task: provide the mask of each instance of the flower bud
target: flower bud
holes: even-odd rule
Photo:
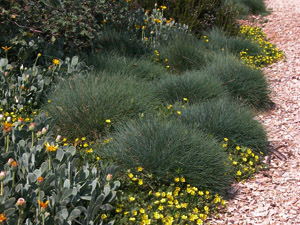
[[[16,205],[18,208],[23,210],[25,208],[26,204],[26,202],[24,198],[19,198],[17,201]]]
[[[35,123],[31,123],[29,126],[29,131],[34,130],[36,126],[36,124]]]
[[[14,161],[14,159],[13,158],[9,158],[8,162],[6,163],[10,166]]]
[[[24,120],[23,118],[19,117],[18,120],[18,124],[21,125]]]
[[[26,79],[28,80],[30,76],[31,75],[26,75]],[[27,70],[26,66],[25,69],[26,70]]]
[[[11,167],[13,171],[16,171],[18,166],[18,163],[15,161],[14,160],[11,164]]]
[[[1,171],[0,174],[0,181],[1,181],[5,180],[6,176],[6,171]]]
[[[108,181],[108,182],[112,180],[113,177],[112,174],[108,174],[106,177],[106,181]]]
[[[47,132],[47,128],[45,127],[41,129],[43,130],[41,131],[44,136]]]
[[[4,116],[3,114],[0,114],[0,120],[3,120]]]
[[[42,133],[42,131],[38,131],[36,135],[38,138],[41,137]]]
[[[37,182],[38,186],[42,185],[44,180],[44,178],[40,176],[40,177],[37,178]]]
[[[60,142],[62,137],[61,135],[57,135],[55,142],[56,140],[56,142]]]
[[[23,70],[24,68],[23,63],[20,67],[20,70]]]
[[[11,121],[11,117],[10,116],[6,118],[7,122],[10,122]]]

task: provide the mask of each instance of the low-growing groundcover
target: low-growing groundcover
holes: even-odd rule
[[[164,102],[168,104],[173,104],[176,102],[182,101],[184,99],[188,99],[188,102],[192,104],[214,98],[223,97],[228,94],[222,82],[218,77],[203,73],[195,70],[196,71],[188,71],[180,75],[170,75],[159,81],[156,86],[157,94],[160,99]]]
[[[268,84],[261,70],[251,68],[240,61],[236,59],[232,56],[228,54],[216,54],[214,58],[210,64],[201,71],[204,73],[206,73],[212,76],[216,76],[223,81],[231,95],[242,103],[250,105],[258,109],[264,110],[265,109],[269,109],[273,104],[269,97],[270,90],[269,92]]]
[[[232,181],[231,167],[229,163],[227,153],[223,152],[221,146],[212,138],[200,131],[196,130],[177,121],[161,121],[153,117],[132,121],[116,128],[116,132],[113,136],[113,141],[103,149],[105,156],[111,158],[117,162],[124,170],[136,168],[140,165],[146,171],[162,182],[167,182],[172,180],[177,176],[183,176],[188,183],[197,187],[210,190],[215,193],[224,194],[229,187]]]
[[[77,75],[58,84],[56,90],[49,95],[48,98],[50,103],[46,104],[43,108],[51,117],[55,119],[60,134],[72,139],[88,136],[93,139],[97,139],[107,132],[110,126],[121,121],[129,118],[138,117],[139,113],[148,112],[156,101],[151,86],[144,82],[125,76],[103,72],[95,73],[87,76]]]
[[[184,123],[196,126],[200,130],[204,131],[212,135],[221,142],[224,138],[225,137],[235,142],[236,144],[250,148],[256,153],[262,152],[267,154],[267,137],[262,125],[258,121],[254,119],[254,113],[248,108],[242,107],[234,101],[225,99],[219,99],[217,100],[211,100],[207,102],[185,107],[184,109],[180,109],[182,114],[175,116],[181,118]]]

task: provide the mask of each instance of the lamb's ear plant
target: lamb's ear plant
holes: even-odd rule
[[[53,121],[44,114],[40,114],[32,121],[20,124],[16,123],[11,129],[12,135],[11,145],[13,146],[7,154],[3,146],[1,149],[0,167],[2,171],[0,175],[1,184],[0,209],[0,214],[4,213],[5,220],[8,225],[23,224],[37,224],[41,225],[50,224],[57,224],[61,225],[77,223],[89,225],[90,223],[103,224],[112,224],[109,218],[103,219],[100,215],[104,213],[108,213],[114,208],[114,204],[116,200],[116,192],[120,186],[120,182],[112,180],[111,178],[116,166],[101,163],[97,165],[90,165],[81,158],[74,146],[62,146],[54,140],[52,133],[53,125],[48,124]],[[35,135],[41,127],[47,127],[47,134],[44,130],[44,136],[35,136],[32,148],[32,130],[27,129],[33,121],[36,125]],[[110,179],[107,179],[107,173],[110,173]]]

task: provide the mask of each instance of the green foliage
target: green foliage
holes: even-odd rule
[[[113,141],[103,150],[106,156],[112,158],[117,161],[120,166],[125,169],[132,169],[141,166],[161,183],[172,180],[177,176],[183,176],[189,184],[202,188],[211,190],[223,195],[231,183],[231,167],[224,163],[229,161],[226,153],[222,151],[219,144],[212,138],[199,131],[175,121],[164,122],[154,118],[147,118],[142,120],[129,122],[116,128],[117,132],[113,136]]]
[[[203,69],[202,73],[206,73],[212,76],[216,76],[224,82],[230,94],[244,104],[248,104],[256,108],[261,110],[268,109],[272,106],[272,102],[269,97],[269,91],[268,84],[261,70],[257,69],[250,68],[250,67],[237,60],[230,55],[226,54],[225,55],[217,54],[214,58],[213,62]]]
[[[201,69],[205,65],[210,54],[210,52],[205,48],[203,43],[193,36],[189,34],[178,34],[174,36],[171,40],[164,44],[159,47],[157,55],[159,58],[156,59],[156,61],[160,61],[161,58],[163,61],[167,60],[171,70],[179,73],[184,71],[191,70]]]
[[[120,185],[118,181],[107,180],[108,173],[114,173],[115,167],[101,164],[97,167],[88,164],[80,165],[80,158],[74,146],[61,146],[61,142],[53,139],[52,130],[53,124],[50,119],[45,116],[45,113],[34,118],[33,122],[15,122],[10,131],[1,129],[0,141],[2,142],[0,164],[1,171],[6,171],[6,176],[1,178],[1,186],[0,207],[1,213],[5,213],[7,225],[24,224],[58,224],[62,225],[75,223],[75,221],[86,225],[92,222],[97,223],[102,223],[101,213],[105,213],[112,210],[116,199],[116,192]],[[1,122],[1,128],[5,128],[5,123]]]
[[[221,29],[231,33],[236,33],[238,28],[237,19],[239,15],[239,11],[237,7],[232,2],[225,0],[179,0],[175,1],[171,0],[163,0],[159,1],[137,1],[144,7],[148,7],[148,10],[152,2],[152,6],[156,2],[158,2],[158,5],[164,5],[168,7],[165,13],[167,17],[171,17],[182,24],[186,24],[193,33],[197,35],[201,35],[205,31],[210,29],[215,26],[220,27]]]
[[[146,224],[151,222],[155,224],[174,224],[182,225],[187,223],[190,224],[201,224],[216,213],[222,211],[225,207],[226,203],[224,199],[217,194],[214,195],[207,190],[202,190],[187,183],[184,177],[177,177],[169,184],[162,184],[155,182],[156,178],[146,172],[142,167],[138,167],[137,170],[128,171],[122,175],[122,186],[124,191],[121,191],[119,197],[115,215],[114,216],[116,224],[129,224],[133,221],[137,224]]]
[[[114,54],[96,54],[91,56],[88,60],[88,64],[93,65],[96,71],[105,71],[113,74],[118,73],[124,74],[126,76],[131,76],[147,80],[149,81],[163,77],[166,73],[166,69],[161,66],[161,65],[153,63],[153,62],[146,58],[142,58],[136,59],[138,58],[125,57]]]
[[[227,94],[223,85],[222,81],[218,78],[209,74],[204,74],[199,71],[188,71],[181,75],[171,75],[159,81],[156,88],[158,97],[162,99],[165,103],[173,104],[176,102],[181,101],[185,98],[187,98],[189,103],[193,104],[201,102],[209,99],[214,98],[222,97]]]
[[[232,101],[225,99],[221,99],[217,100],[212,100],[208,102],[186,107],[182,110],[180,118],[186,123],[197,126],[199,130],[205,131],[213,136],[220,141],[225,137],[233,141],[238,145],[250,148],[256,153],[262,152],[266,153],[267,139],[266,133],[260,123],[254,119],[254,115],[248,108],[244,108]]]
[[[29,115],[34,109],[38,109],[41,105],[46,93],[50,90],[57,79],[69,76],[75,72],[89,69],[83,63],[79,62],[78,57],[74,56],[72,59],[66,58],[64,62],[57,59],[55,62],[59,65],[53,64],[47,69],[41,66],[36,66],[39,59],[43,56],[39,54],[36,58],[35,64],[32,67],[28,68],[16,63],[9,64],[8,60],[5,58],[0,58],[0,83],[1,87],[0,94],[0,107],[8,111],[21,112]]]
[[[240,52],[247,51],[248,54],[252,56],[257,56],[261,54],[263,54],[263,49],[259,45],[258,43],[254,42],[250,39],[245,39],[244,37],[236,36],[229,36],[227,35],[222,31],[218,28],[215,27],[207,33],[207,36],[209,40],[209,47],[215,50],[219,51],[223,49],[224,52],[224,50],[228,50],[233,54],[240,56]]]
[[[236,2],[238,7],[242,10],[242,15],[246,15],[253,14],[258,15],[256,14],[261,14],[265,15],[267,12],[265,4],[263,0],[234,0],[234,2]]]
[[[138,39],[134,34],[134,33],[126,31],[119,31],[110,29],[106,29],[99,37],[97,37],[99,45],[100,50],[105,52],[109,55],[109,52],[113,52],[119,55],[128,56],[137,56],[135,57],[141,56],[147,53],[151,50],[151,47],[146,45],[145,44],[142,40],[143,39]]]
[[[147,112],[155,102],[152,89],[148,84],[122,75],[112,74],[105,72],[95,73],[85,76],[80,74],[73,77],[58,84],[57,88],[48,96],[51,102],[43,107],[55,120],[60,133],[69,138],[74,139],[77,137],[84,137],[89,136],[93,140],[101,136],[106,133],[111,125],[133,117],[138,117],[139,113]],[[109,119],[111,123],[105,121]]]

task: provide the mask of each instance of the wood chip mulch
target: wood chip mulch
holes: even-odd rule
[[[254,17],[257,26],[261,27],[266,34],[269,40],[273,43],[281,50],[285,51],[285,57],[283,60],[263,69],[266,77],[270,85],[271,96],[276,105],[275,109],[264,113],[257,117],[263,124],[267,132],[271,147],[278,150],[280,159],[273,154],[270,159],[270,169],[266,171],[262,171],[253,178],[242,183],[234,184],[234,189],[238,191],[236,197],[228,202],[228,207],[225,213],[220,215],[220,219],[212,219],[209,224],[260,225],[287,225],[300,224],[300,0],[265,0],[267,6],[272,12],[269,16],[262,18]],[[263,21],[267,23],[258,23]]]

